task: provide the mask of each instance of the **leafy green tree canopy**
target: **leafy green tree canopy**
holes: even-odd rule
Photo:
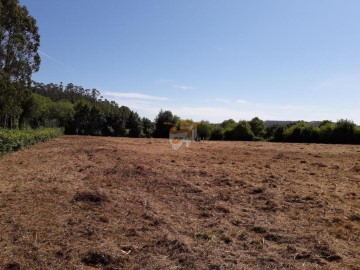
[[[221,127],[225,130],[230,130],[234,128],[235,128],[235,127],[237,123],[232,119],[227,119],[229,120],[226,120],[221,123]]]
[[[209,139],[211,135],[212,127],[209,121],[200,121],[197,125],[197,133],[199,137],[205,139]]]
[[[211,132],[211,134],[210,139],[213,140],[223,140],[224,138],[224,129],[220,126],[216,126]]]
[[[351,121],[346,119],[342,119],[338,121],[337,121],[333,130],[332,137],[332,142],[335,143],[342,143],[346,144],[348,143],[352,143],[354,140],[356,125]]]
[[[318,128],[311,124],[303,121],[300,121],[288,127],[284,132],[284,137],[285,141],[292,142],[305,142],[309,143],[318,141],[319,133],[319,128]]]
[[[171,126],[175,125],[179,122],[179,118],[178,117],[173,115],[171,111],[165,111],[161,110],[155,119],[155,128],[154,137],[161,138],[165,138],[169,137],[169,131],[171,127]]]
[[[265,125],[263,121],[257,117],[254,117],[249,123],[254,134],[254,136],[259,137],[264,137],[266,133],[266,129]]]
[[[30,86],[32,73],[39,70],[40,62],[40,57],[38,53],[38,49],[40,45],[40,36],[38,32],[38,28],[36,24],[36,20],[30,15],[26,7],[19,4],[19,0],[1,0],[0,5],[0,60],[1,80],[6,79],[12,81],[16,81],[21,82]]]

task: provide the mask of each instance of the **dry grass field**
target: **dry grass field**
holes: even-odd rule
[[[202,269],[206,270],[235,269],[360,269],[360,146],[267,143],[261,142],[193,142],[188,149],[184,147],[177,151],[172,150],[168,140],[64,136],[0,158],[0,269],[163,269]]]

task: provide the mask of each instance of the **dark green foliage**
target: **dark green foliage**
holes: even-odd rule
[[[324,120],[320,122],[318,126],[319,127],[321,127],[328,124],[334,124],[332,121],[328,120]]]
[[[60,115],[51,111],[51,117],[56,119],[60,126],[64,126],[66,134],[95,135],[116,136],[125,136],[138,137],[143,136],[143,124],[138,114],[132,111],[127,106],[119,106],[115,101],[102,100],[99,90],[93,89],[85,89],[70,83],[64,89],[63,85],[34,83],[33,91],[52,100],[54,104],[53,109],[59,108],[59,106],[64,106],[67,111],[66,115]],[[150,123],[147,127],[147,137],[154,130]],[[71,104],[72,108],[68,105]]]
[[[92,106],[90,110],[89,117],[88,129],[86,130],[86,134],[95,135],[101,135],[101,130],[102,124],[104,121],[104,116],[101,110],[96,106]]]
[[[142,122],[139,116],[136,112],[131,112],[128,120],[129,136],[132,137],[141,137],[143,128],[142,126]]]
[[[21,83],[17,82],[11,82],[5,79],[0,81],[0,126],[4,128],[15,128],[18,126],[18,122],[23,112],[22,104],[29,98],[30,93],[28,89],[24,88]]]
[[[352,121],[341,119],[336,124],[333,130],[332,135],[332,141],[333,143],[337,143],[346,144],[353,143],[355,139],[355,132],[356,126]]]
[[[223,140],[224,138],[224,129],[220,126],[215,126],[217,127],[213,128],[211,134],[210,139],[213,140]]]
[[[249,123],[246,121],[239,121],[239,122],[235,128],[235,130],[234,128],[236,140],[242,140],[249,141],[253,140],[254,136],[254,134]]]
[[[34,92],[47,97],[54,101],[67,100],[72,103],[76,103],[78,101],[82,100],[86,100],[90,102],[94,102],[99,101],[100,93],[97,89],[93,88],[94,89],[86,89],[81,86],[78,86],[71,83],[68,84],[64,87],[62,83],[58,84],[52,84],[54,83],[46,84],[35,82],[33,82],[32,90]]]
[[[305,121],[300,121],[287,127],[279,127],[273,128],[271,132],[271,136],[273,141],[295,142],[318,143],[324,143],[347,144],[360,144],[360,133],[359,128],[352,121],[346,120],[339,120],[338,122],[334,123],[330,121],[324,121],[317,127],[309,123],[303,122]]]
[[[331,143],[333,138],[333,133],[335,126],[335,124],[329,121],[323,121],[319,126],[319,141],[323,143]]]
[[[106,107],[102,109],[105,115],[105,122],[103,123],[102,134],[108,136],[127,136],[127,127],[129,116],[130,118],[131,111],[128,107],[124,106],[118,107],[118,105],[114,102],[109,102],[107,100],[100,102],[100,105]]]
[[[205,139],[209,139],[212,133],[212,127],[209,121],[202,121],[197,124],[197,133],[200,138]]]
[[[285,141],[284,140],[284,135],[285,127],[283,126],[277,126],[274,131],[273,136],[274,141],[281,142]]]
[[[280,124],[276,124],[272,126],[266,128],[266,131],[265,138],[271,141],[280,142],[284,141],[284,137],[283,135],[284,131],[286,128],[286,126]]]
[[[40,58],[37,52],[40,44],[40,38],[36,24],[36,20],[30,16],[26,7],[20,5],[18,0],[1,0],[0,3],[0,126],[6,128],[15,128],[23,125],[30,113],[32,104],[28,87],[30,86],[32,73],[39,70]]]
[[[176,126],[179,122],[179,121],[178,117],[174,116],[171,111],[165,111],[161,110],[157,116],[155,120],[155,128],[154,137],[159,138],[165,138],[169,137],[169,133],[170,129],[172,126]]]
[[[236,140],[235,137],[234,130],[237,124],[233,119],[228,119],[230,120],[226,120],[221,123],[220,126],[224,131],[223,134],[223,138],[226,140]]]
[[[50,114],[52,107],[53,103],[50,98],[46,97],[36,94],[32,94],[32,108],[30,116],[30,123],[31,127],[36,128],[40,127],[41,126],[45,126],[45,121],[50,118]]]
[[[356,144],[360,144],[360,127],[356,127],[354,135],[354,143]]]
[[[88,134],[89,127],[90,113],[91,107],[92,107],[90,103],[85,101],[86,100],[80,100],[75,104],[74,109],[75,113],[74,116],[74,120],[72,124],[72,128],[73,127],[76,134],[78,134],[83,135]]]
[[[254,136],[252,140],[255,141],[264,141],[266,140],[262,137],[260,137]]]
[[[155,126],[153,122],[152,123],[150,119],[143,117],[145,118],[142,118],[143,133],[145,137],[149,138],[153,136],[152,135],[155,129]]]
[[[75,103],[74,110],[74,117],[73,121],[69,124],[71,127],[67,129],[77,134],[82,135],[101,135],[101,129],[104,119],[103,113],[93,104],[85,100],[81,100]]]
[[[0,129],[0,155],[11,151],[15,151],[27,146],[31,145],[35,143],[45,141],[55,137],[59,136],[63,133],[61,128],[44,128],[40,129],[33,130],[29,129],[21,130],[12,130]]]
[[[284,141],[291,142],[304,142],[308,143],[317,142],[319,141],[319,129],[311,124],[307,123],[303,121],[300,121],[295,124],[287,128],[284,132]]]
[[[227,140],[232,141],[236,140],[235,135],[234,129],[226,129],[228,130],[224,130],[224,132],[223,136],[224,140]]]
[[[327,143],[360,144],[360,127],[356,126],[352,121],[346,120],[340,120],[336,123],[329,121],[322,121],[317,127],[315,124],[301,121],[285,125],[277,124],[266,128],[266,134],[262,126],[260,129],[256,128],[262,125],[262,121],[256,117],[249,122],[241,121],[235,125],[233,120],[226,120],[221,124],[213,128],[210,139],[217,140],[246,140],[261,141],[265,139],[269,141],[278,142],[316,143]],[[252,130],[256,130],[260,134],[265,134],[262,136],[255,136]]]
[[[224,135],[224,139],[227,140],[235,140],[250,141],[254,139],[254,133],[252,132],[250,124],[246,121],[239,121],[237,125],[232,129],[229,129],[225,131]]]
[[[50,111],[50,115],[48,116],[52,119],[56,119],[58,121],[58,125],[62,127],[66,127],[70,125],[70,124],[74,119],[75,112],[74,107],[74,105],[70,102],[65,100],[57,102],[53,102]]]
[[[20,82],[21,84],[29,86],[31,82],[31,74],[39,70],[40,62],[40,58],[38,54],[38,49],[40,45],[40,37],[38,33],[38,28],[36,24],[36,20],[30,16],[26,7],[20,5],[18,0],[1,0],[0,5],[0,80],[3,80],[13,82]]]
[[[254,117],[249,123],[251,127],[253,133],[256,137],[260,138],[264,137],[266,133],[266,129],[265,125],[263,121],[257,117]]]
[[[220,126],[225,130],[230,130],[234,128],[235,128],[235,127],[237,123],[232,119],[228,119],[230,120],[226,120],[222,122]]]

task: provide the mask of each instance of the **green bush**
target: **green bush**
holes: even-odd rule
[[[253,133],[256,138],[256,140],[258,140],[264,137],[266,133],[266,127],[263,121],[257,117],[254,117],[249,123],[251,127]]]
[[[0,129],[0,155],[1,155],[7,152],[15,151],[27,146],[34,144],[38,142],[42,142],[56,137],[62,135],[63,132],[61,128],[43,128],[34,130],[30,129],[20,130],[12,130]]]
[[[283,142],[284,140],[284,132],[286,128],[286,126],[277,124],[273,126],[267,128],[267,132],[266,137],[269,141],[274,142]]]
[[[353,143],[355,139],[355,135],[356,125],[352,121],[344,119],[340,119],[342,120],[337,121],[333,130],[332,135],[332,143],[349,144]]]
[[[319,126],[319,139],[321,143],[331,143],[332,141],[333,132],[335,127],[335,124],[331,122],[327,122],[322,124]]]
[[[264,141],[266,140],[262,137],[254,136],[253,139],[253,141]]]
[[[284,130],[284,141],[289,142],[296,142],[300,143],[302,142],[311,143],[318,142],[319,140],[319,128],[312,125],[303,121],[300,121]]]
[[[231,140],[236,141],[234,140],[247,141],[252,141],[254,138],[254,134],[249,123],[246,121],[239,121],[236,126],[232,129],[225,130],[224,137],[225,140]]]
[[[211,124],[207,121],[202,121],[198,123],[197,128],[197,132],[199,137],[205,139],[209,139],[211,136],[212,132],[212,128]]]
[[[223,140],[224,138],[224,129],[222,127],[218,126],[216,126],[211,132],[210,140]]]
[[[356,144],[360,144],[360,127],[356,127],[354,137],[354,143]]]

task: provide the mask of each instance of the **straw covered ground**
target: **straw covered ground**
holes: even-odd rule
[[[194,269],[214,270],[227,269],[360,269],[360,146],[267,143],[263,142],[193,142],[189,148],[183,147],[178,151],[172,149],[168,140],[64,136],[5,156],[0,158],[0,269],[7,269]]]

